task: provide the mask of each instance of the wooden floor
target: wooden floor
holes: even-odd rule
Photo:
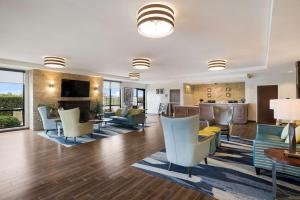
[[[147,121],[158,121],[144,131],[139,131],[111,137],[93,142],[84,144],[71,148],[67,148],[36,135],[31,130],[25,130],[12,132],[0,133],[0,199],[101,199],[120,199],[124,200],[131,199],[141,200],[152,199],[176,199],[185,200],[200,199],[205,200],[211,198],[206,195],[183,187],[157,177],[151,176],[130,166],[131,164],[164,148],[164,144],[162,132],[157,116],[149,116]]]

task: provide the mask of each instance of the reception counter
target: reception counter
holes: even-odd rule
[[[175,106],[174,113],[176,118],[177,117],[183,117],[190,116],[194,115],[198,113],[200,116],[204,116],[208,118],[209,118],[209,116],[219,123],[225,123],[229,121],[232,116],[232,120],[233,124],[246,124],[248,120],[248,104],[242,103],[202,103],[198,106]],[[205,107],[206,108],[211,108],[209,109],[201,109]],[[212,119],[208,119],[206,120],[210,120]],[[210,112],[212,113],[207,113]]]

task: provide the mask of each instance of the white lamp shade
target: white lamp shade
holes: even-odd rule
[[[291,120],[289,121],[295,120],[299,120],[300,118],[300,99],[278,99],[274,100],[271,100],[270,103],[270,109],[273,109],[274,111],[274,118],[284,120]]]
[[[270,102],[269,108],[273,110],[274,110],[276,101],[278,99],[271,99]]]

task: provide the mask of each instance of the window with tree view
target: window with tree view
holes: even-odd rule
[[[119,108],[121,107],[121,86],[120,82],[112,81],[105,80],[103,83],[103,99],[104,111],[115,111]]]
[[[12,70],[0,69],[0,129],[17,127],[24,126],[24,71],[16,71]]]

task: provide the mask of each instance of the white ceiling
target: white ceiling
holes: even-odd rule
[[[208,80],[220,77],[245,77],[246,73],[256,73],[262,70],[268,71],[272,67],[292,69],[300,54],[299,34],[300,0],[188,0],[150,1],[154,2],[164,2],[171,6],[175,9],[175,30],[173,34],[165,38],[155,39],[146,38],[138,34],[136,26],[136,12],[139,7],[150,2],[145,0],[55,0],[48,1],[34,0],[21,1],[17,0],[0,0],[0,57],[3,64],[8,63],[20,66],[28,66],[41,67],[43,56],[53,55],[66,57],[68,62],[66,71],[99,75],[103,74],[108,77],[127,79],[128,72],[132,71],[131,58],[142,56],[152,58],[152,66],[150,70],[142,71],[140,82],[149,83],[169,80],[196,80],[203,79]],[[221,72],[207,72],[207,60],[215,58],[224,58],[228,60],[228,68]]]

